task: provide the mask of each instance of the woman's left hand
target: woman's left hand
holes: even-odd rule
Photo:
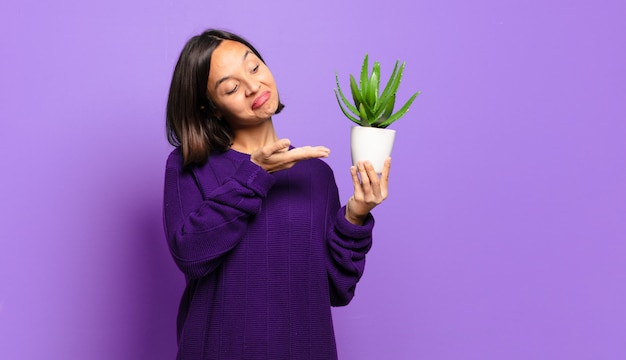
[[[362,225],[366,217],[370,212],[374,208],[385,200],[388,195],[388,184],[391,158],[386,158],[380,178],[369,161],[362,162],[358,162],[357,165],[350,168],[354,187],[354,195],[348,200],[345,217],[350,222],[357,225]]]

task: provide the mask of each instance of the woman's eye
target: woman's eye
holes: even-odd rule
[[[258,71],[259,67],[258,63],[252,70],[252,73],[256,73]]]
[[[238,88],[238,87],[236,84],[231,90],[226,93],[227,94],[229,95],[235,93]]]

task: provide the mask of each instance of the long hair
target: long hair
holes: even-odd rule
[[[219,119],[216,115],[216,107],[207,95],[207,85],[211,59],[213,52],[223,40],[230,40],[239,42],[246,46],[260,59],[264,62],[260,54],[248,41],[237,35],[223,30],[209,29],[200,34],[193,37],[188,41],[181,52],[173,74],[169,92],[166,113],[166,128],[168,141],[171,145],[181,147],[185,166],[195,164],[200,165],[206,162],[211,151],[227,151],[232,144],[234,133],[226,121]],[[280,101],[276,113],[281,111],[284,106]]]

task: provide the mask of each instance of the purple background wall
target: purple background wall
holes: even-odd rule
[[[339,111],[333,95],[335,69],[344,77],[357,71],[365,51],[382,63],[384,76],[397,58],[408,62],[399,98],[406,99],[411,91],[423,90],[408,115],[395,124],[397,134],[389,200],[376,210],[375,245],[353,304],[334,311],[341,359],[623,359],[626,355],[626,30],[624,1],[461,1],[320,1],[316,2],[63,0],[4,2],[0,5],[0,101],[2,172],[0,185],[0,359],[172,359],[175,352],[175,315],[183,279],[171,260],[162,234],[161,209],[164,161],[170,150],[164,135],[164,106],[173,65],[186,39],[208,27],[222,27],[245,35],[261,50],[277,79],[286,110],[275,119],[279,134],[299,145],[327,145],[334,151],[328,161],[335,171],[344,201],[350,194],[348,139],[350,123]]]

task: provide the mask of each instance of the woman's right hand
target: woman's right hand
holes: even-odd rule
[[[290,143],[290,139],[281,139],[274,143],[265,146],[255,151],[251,155],[250,160],[265,170],[269,173],[290,168],[300,161],[313,158],[323,158],[328,157],[330,150],[323,146],[308,146],[300,147],[289,150]]]

